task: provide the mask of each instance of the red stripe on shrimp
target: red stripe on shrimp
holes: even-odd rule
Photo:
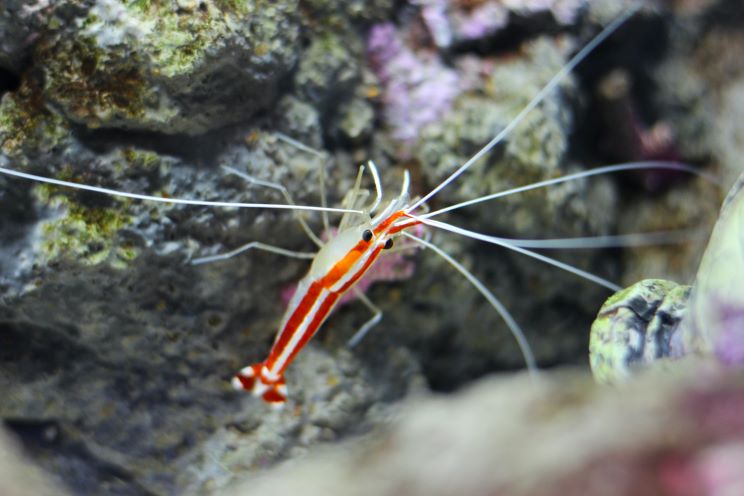
[[[291,351],[289,356],[280,370],[283,372],[296,355],[307,343],[314,335],[325,320],[341,295],[337,293],[329,293],[325,300],[321,304],[314,316],[312,321],[293,350]]]

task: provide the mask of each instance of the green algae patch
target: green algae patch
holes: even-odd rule
[[[121,229],[133,224],[133,217],[124,212],[130,202],[117,200],[118,206],[114,207],[85,206],[63,193],[59,187],[47,185],[39,185],[33,190],[40,201],[63,212],[60,217],[45,221],[41,225],[40,257],[47,262],[66,260],[74,261],[85,266],[93,266],[106,262],[114,268],[124,268],[139,255],[139,250],[130,243],[120,241],[117,233]],[[67,171],[63,171],[62,176],[69,176]],[[71,180],[70,176],[63,180]]]
[[[121,148],[114,152],[121,157],[121,160],[113,160],[113,171],[117,174],[133,170],[146,171],[155,170],[163,161],[163,157],[157,153],[153,151],[135,148]]]
[[[5,94],[0,102],[0,151],[12,158],[23,156],[23,152],[27,150],[33,153],[40,153],[53,148],[69,135],[69,128],[65,120],[61,116],[47,108],[41,90],[28,80],[24,80],[19,88],[14,92]]]
[[[691,287],[660,279],[646,279],[615,293],[604,303],[591,327],[589,351],[589,360],[593,375],[599,383],[618,383],[626,380],[640,369],[673,355],[672,335],[678,331],[678,325],[684,315]]]
[[[113,118],[139,119],[144,115],[147,101],[154,96],[148,90],[146,82],[145,66],[137,54],[102,50],[90,39],[78,38],[40,48],[39,55],[47,60],[45,92],[64,103],[64,108],[68,116],[74,120],[85,123],[91,127],[100,127]]]
[[[238,0],[206,2],[200,1],[131,0],[124,2],[97,2],[81,19],[48,35],[37,47],[35,58],[44,70],[44,93],[60,112],[71,120],[93,128],[135,129],[169,133],[200,134],[211,129],[244,119],[246,115],[264,107],[276,90],[276,82],[294,66],[298,50],[297,42],[296,3],[290,0],[279,2]]]

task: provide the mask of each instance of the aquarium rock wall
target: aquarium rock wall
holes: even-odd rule
[[[2,494],[246,494],[269,487],[351,495],[350,485],[365,484],[361,494],[437,494],[436,464],[411,472],[419,452],[442,451],[462,440],[451,456],[432,460],[451,468],[475,456],[482,478],[449,480],[453,492],[478,494],[516,488],[511,494],[553,494],[552,481],[591,483],[594,466],[611,461],[638,476],[638,485],[616,486],[593,494],[637,494],[651,475],[635,461],[650,461],[662,441],[642,429],[612,432],[615,423],[670,411],[674,421],[644,424],[658,436],[689,426],[697,444],[663,444],[692,469],[707,455],[741,461],[740,425],[713,432],[672,406],[701,390],[723,401],[739,401],[741,380],[711,372],[693,386],[683,377],[637,380],[638,396],[592,385],[587,359],[591,324],[612,291],[519,254],[430,228],[417,232],[458,260],[501,299],[525,333],[546,382],[530,383],[519,346],[496,310],[444,260],[420,248],[392,252],[361,287],[384,317],[362,343],[350,349],[347,342],[372,315],[360,301],[344,302],[287,370],[288,404],[279,411],[230,386],[232,374],[267,355],[293,286],[307,271],[309,262],[254,250],[223,261],[193,266],[192,259],[227,252],[254,240],[303,253],[318,250],[297,222],[301,215],[321,240],[333,235],[320,214],[268,209],[198,207],[121,198],[0,175],[0,472]],[[260,181],[283,184],[296,204],[338,206],[353,188],[359,165],[374,159],[387,199],[398,193],[405,169],[410,172],[412,196],[425,194],[505,127],[580,48],[633,3],[628,1],[264,0],[5,0],[0,7],[0,167],[58,180],[159,197],[249,203],[287,203],[281,192],[244,179],[223,168],[230,166]],[[451,212],[436,219],[486,234],[519,239],[582,238],[628,233],[685,231],[682,245],[541,252],[625,287],[650,277],[691,284],[725,192],[741,171],[740,109],[744,108],[743,16],[739,1],[668,1],[645,5],[570,74],[484,159],[426,204],[431,211],[494,192],[610,164],[659,160],[683,162],[722,179],[720,184],[680,171],[648,171],[600,176],[527,192]],[[573,446],[585,418],[604,434],[562,468],[546,462]],[[532,413],[550,434],[542,445],[529,430]],[[494,470],[507,460],[516,469],[508,474]],[[367,174],[361,184],[374,196],[374,185]],[[511,438],[500,427],[520,424]]]

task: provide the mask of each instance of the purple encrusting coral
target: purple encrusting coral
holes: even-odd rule
[[[459,77],[455,71],[446,67],[436,52],[429,49],[422,49],[415,51],[404,44],[392,23],[374,25],[369,33],[367,50],[372,67],[382,84],[385,121],[392,129],[392,137],[402,141],[411,141],[417,137],[421,128],[426,125],[438,121],[450,109],[455,98],[460,90]]]
[[[471,2],[459,2],[448,0],[414,0],[410,3],[419,6],[419,18],[400,28],[391,23],[377,24],[371,28],[367,42],[367,51],[371,66],[381,83],[385,122],[391,129],[391,134],[395,139],[408,143],[417,138],[421,129],[426,125],[437,122],[450,110],[457,95],[470,88],[470,82],[458,71],[449,67],[443,62],[437,49],[446,48],[458,41],[478,39],[491,35],[507,25],[511,14],[526,16],[547,12],[551,13],[556,22],[567,24],[574,22],[580,8],[586,4],[585,0],[519,0]],[[429,39],[419,47],[403,40],[419,39],[423,30]]]
[[[413,4],[420,6],[422,18],[438,47],[447,47],[454,41],[462,41],[480,39],[493,34],[506,27],[509,23],[510,15],[515,14],[523,17],[548,12],[552,15],[553,19],[560,24],[567,25],[575,22],[578,12],[587,2],[582,0],[485,0],[478,2],[461,2],[450,0],[414,0]]]
[[[732,305],[721,305],[719,311],[720,331],[715,340],[714,349],[715,355],[722,364],[729,366],[740,366],[744,365],[744,308]]]

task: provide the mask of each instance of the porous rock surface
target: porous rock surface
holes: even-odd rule
[[[93,128],[97,127],[154,131],[164,133],[200,134],[250,117],[275,99],[279,83],[287,74],[299,55],[299,31],[296,1],[248,1],[226,2],[171,1],[166,2],[101,0],[92,4],[84,15],[69,20],[46,34],[36,48],[35,57],[44,81],[43,93],[47,100],[71,121]]]
[[[205,266],[190,266],[190,258],[222,252],[253,240],[298,250],[314,250],[289,211],[199,208],[117,199],[0,176],[0,415],[31,457],[73,493],[142,494],[202,494],[328,443],[363,434],[388,419],[402,397],[423,389],[452,390],[485,373],[521,368],[524,362],[505,325],[470,285],[431,253],[412,253],[417,268],[412,280],[373,287],[369,295],[385,313],[382,325],[355,350],[347,350],[346,341],[369,316],[360,304],[341,308],[288,371],[290,405],[279,413],[229,388],[229,377],[242,366],[265,357],[282,313],[281,293],[307,269],[305,262],[257,252]],[[219,168],[225,164],[288,187],[297,203],[317,205],[319,167],[325,161],[328,203],[336,205],[351,188],[358,164],[372,157],[381,170],[386,191],[397,191],[404,167],[412,172],[414,194],[424,193],[498,131],[581,44],[617,13],[618,2],[600,2],[578,8],[574,22],[548,14],[542,2],[527,2],[513,9],[529,28],[505,39],[496,33],[445,48],[434,43],[419,2],[135,1],[91,0],[83,2],[39,2],[32,14],[12,2],[0,6],[2,65],[17,81],[0,87],[0,165],[60,179],[157,196],[249,202],[282,202],[279,193],[251,185]],[[592,89],[615,62],[633,75],[660,61],[690,53],[682,42],[666,52],[637,57],[647,37],[663,36],[679,18],[646,11],[635,16],[599,59],[586,60],[586,72],[569,77],[489,158],[429,204],[432,209],[482,193],[587,168],[605,160],[594,143],[614,138],[613,129],[592,124],[588,116],[600,113]],[[609,178],[573,183],[453,214],[446,220],[499,235],[523,238],[604,234],[619,228],[638,232],[669,195],[700,203],[654,229],[679,227],[719,200],[696,180],[674,177],[659,192]],[[541,365],[584,363],[590,322],[607,293],[589,283],[488,246],[434,233],[433,240],[478,275],[503,301],[523,327]],[[559,255],[568,261],[618,280],[633,269],[613,251]],[[685,129],[693,129],[703,100],[715,108],[716,98],[703,92],[680,92],[668,105],[653,106],[648,121],[661,120],[667,107],[685,114]],[[397,52],[378,58],[370,37],[382,25],[384,34],[400,39]],[[684,20],[704,32],[715,31],[716,20],[702,7]],[[416,133],[397,135],[405,109],[423,110],[426,118],[413,120]],[[667,265],[667,278],[694,268],[695,250]],[[422,96],[416,75],[399,67],[409,62],[435,76]],[[306,152],[283,139],[284,133],[320,151],[320,155]],[[707,143],[703,158],[717,161],[716,147]],[[657,96],[653,88],[637,90],[647,100]],[[308,216],[315,231],[323,228],[318,216]],[[647,215],[626,214],[640,203]],[[588,125],[602,136],[582,133]]]

